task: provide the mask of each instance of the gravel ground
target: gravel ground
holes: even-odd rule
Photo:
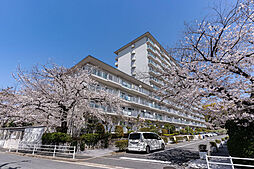
[[[192,160],[199,159],[199,153],[197,152],[192,152],[188,150],[181,149],[179,148],[180,149],[175,149],[167,150],[163,152],[160,152],[149,155],[148,158],[151,159],[164,161],[168,161],[172,163],[170,164],[182,166],[186,166],[188,165],[187,162]]]

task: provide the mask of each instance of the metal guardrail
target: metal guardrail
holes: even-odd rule
[[[252,158],[246,158],[234,157],[228,156],[230,157],[220,156],[206,156],[206,160],[208,169],[213,169],[210,166],[211,164],[216,165],[220,165],[229,166],[233,167],[231,168],[234,169],[234,167],[243,167],[254,168],[254,165],[239,164],[235,164],[233,163],[233,159],[237,160],[250,161],[254,161],[254,159]],[[229,159],[229,163],[223,162],[219,162],[209,161],[209,158],[224,159],[226,160]]]
[[[54,145],[50,145],[32,144],[19,144],[18,148],[14,149],[9,148],[9,152],[13,151],[20,152],[28,152],[34,154],[48,154],[53,156],[54,158],[57,154],[62,155],[66,155],[70,156],[74,159],[75,159],[76,147],[74,146],[70,146]]]

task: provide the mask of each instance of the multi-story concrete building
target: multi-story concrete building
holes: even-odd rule
[[[195,109],[185,108],[184,104],[180,105],[171,100],[167,99],[162,101],[160,97],[156,95],[156,91],[163,83],[163,79],[158,79],[156,75],[162,70],[164,66],[178,66],[175,61],[149,32],[147,32],[133,41],[124,46],[115,52],[117,54],[116,61],[117,59],[116,65],[117,69],[89,55],[75,66],[84,67],[88,65],[94,66],[92,74],[93,78],[102,85],[107,87],[108,92],[115,94],[122,98],[129,106],[122,107],[122,115],[134,118],[138,117],[152,121],[157,121],[162,123],[170,123],[174,125],[178,128],[189,126],[193,128],[198,127],[206,127],[204,123],[204,116],[198,113]],[[150,78],[141,78],[137,76],[137,73],[147,73]],[[102,110],[107,112],[110,115],[115,115],[109,110],[101,108]],[[99,108],[95,103],[90,105]]]
[[[176,62],[150,33],[146,31],[146,33],[137,38],[119,49],[114,53],[117,55],[115,64],[118,69],[138,79],[151,85],[156,89],[163,85],[163,79],[158,77],[166,66],[178,66]],[[142,76],[137,76],[137,74],[142,74]],[[145,76],[147,78],[142,78]]]

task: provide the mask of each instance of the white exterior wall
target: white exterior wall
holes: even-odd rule
[[[148,65],[147,50],[146,37],[145,37],[138,41],[139,42],[134,43],[134,48],[132,48],[132,45],[128,47],[120,52],[119,52],[117,57],[118,59],[118,69],[128,74],[128,75],[132,75],[132,57],[133,55],[136,59],[134,62],[135,65],[136,63],[136,67],[134,70],[137,72],[135,73],[144,72],[148,72]],[[132,53],[134,50],[136,54],[132,55]]]
[[[148,60],[147,56],[148,54],[146,40],[148,38],[144,37],[144,38],[137,42],[135,43],[139,44],[139,43],[143,45],[141,45],[135,49],[136,55],[135,53],[136,61],[135,60],[136,67],[137,79],[143,81],[143,82],[148,83],[150,79],[146,78],[145,79],[139,76],[140,73],[145,73],[147,75],[149,70],[148,65]]]
[[[125,49],[120,52],[119,53],[117,59],[118,57],[118,69],[123,72],[129,74],[127,75],[131,75],[131,52],[132,50],[130,46],[129,47]]]

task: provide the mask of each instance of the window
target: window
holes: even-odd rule
[[[110,74],[109,73],[108,78],[109,80],[113,80],[113,76]]]
[[[97,73],[98,76],[102,76],[102,74],[101,70],[98,70]]]
[[[158,135],[151,133],[143,133],[144,138],[147,139],[158,139],[159,138]]]
[[[132,133],[134,134],[130,134],[129,139],[135,140],[140,139],[141,136],[140,133]]]
[[[104,72],[103,73],[103,78],[107,79],[108,73]]]

